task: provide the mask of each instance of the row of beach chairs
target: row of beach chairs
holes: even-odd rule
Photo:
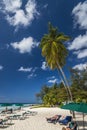
[[[10,115],[4,118],[5,119],[0,119],[0,128],[5,128],[10,127],[8,126],[15,124],[11,122],[13,121],[11,120],[24,120],[30,116],[33,116],[37,114],[37,112],[31,111],[28,111],[24,112],[22,114],[18,115],[19,114],[11,115]]]
[[[77,123],[73,121],[72,120],[72,116],[64,116],[60,115],[56,115],[50,118],[46,118],[46,119],[48,123],[52,123],[56,124],[58,121],[59,124],[66,125],[72,123],[72,122],[76,124],[74,128],[72,130],[77,130]],[[63,129],[65,129],[64,126]],[[72,129],[68,129],[70,130]]]
[[[69,121],[70,122],[72,120],[72,116],[67,116],[65,117],[60,115],[56,115],[50,118],[46,118],[46,120],[50,123],[55,123],[59,122],[60,124],[67,125]]]

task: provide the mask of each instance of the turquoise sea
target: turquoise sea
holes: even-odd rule
[[[6,109],[7,106],[7,109],[11,109],[12,108],[14,110],[18,109],[20,107],[26,107],[34,105],[35,104],[30,104],[26,103],[28,104],[22,103],[1,103],[0,106],[0,112]]]

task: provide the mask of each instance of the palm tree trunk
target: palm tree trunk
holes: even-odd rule
[[[63,77],[65,82],[70,96],[70,100],[73,101],[72,96],[72,94],[70,88],[68,84],[68,82],[64,73],[61,67],[58,62],[56,62],[59,69]]]
[[[67,88],[68,89],[68,93],[69,93],[71,101],[73,101],[73,99],[72,99],[72,94],[68,84],[68,81],[67,81],[66,77],[60,65],[58,64],[58,62],[57,62],[57,65],[65,81],[66,82]],[[74,119],[75,118],[75,114],[73,110],[72,113]],[[66,87],[66,86],[64,85]],[[64,83],[65,84],[65,83]]]
[[[66,86],[64,81],[63,78],[62,78],[58,68],[60,67],[57,67],[58,73],[63,84],[67,94],[67,98],[69,102],[69,93]]]

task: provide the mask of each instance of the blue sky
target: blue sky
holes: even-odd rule
[[[71,37],[71,39],[68,43],[64,43],[69,52],[69,56],[67,58],[67,62],[63,69],[68,79],[70,78],[70,73],[68,68],[72,67],[73,68],[77,68],[81,70],[87,66],[87,1],[83,0],[82,1],[78,0],[56,0],[54,1],[48,0],[2,0],[0,2],[0,102],[36,102],[36,99],[35,94],[39,92],[41,88],[44,84],[51,85],[56,82],[59,83],[60,81],[59,75],[58,75],[56,70],[52,71],[48,68],[46,68],[45,63],[46,65],[45,60],[41,55],[41,51],[39,47],[40,39],[41,41],[42,36],[48,32],[48,22],[50,21],[53,25],[54,26],[59,28],[59,31],[63,32]]]

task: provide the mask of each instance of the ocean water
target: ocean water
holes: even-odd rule
[[[13,110],[17,109],[21,106],[21,107],[26,107],[34,105],[32,104],[22,104],[22,106],[20,105],[21,104],[17,105],[19,103],[16,104],[16,103],[11,105],[1,104],[0,105],[0,112],[6,109],[7,106],[7,109],[11,109],[12,107]]]

